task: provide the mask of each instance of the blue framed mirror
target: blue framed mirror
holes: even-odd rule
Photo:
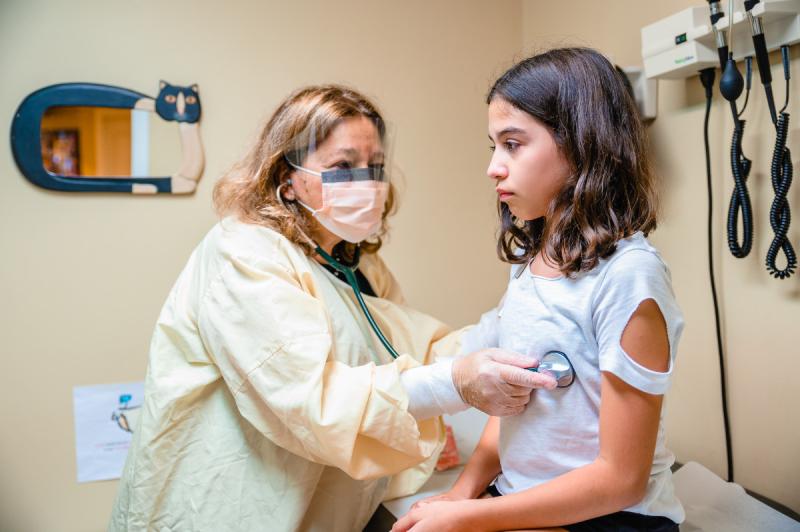
[[[203,172],[204,158],[199,129],[201,108],[197,85],[182,87],[160,81],[158,97],[154,98],[126,88],[92,83],[68,83],[49,86],[33,92],[23,100],[14,116],[11,129],[11,147],[16,164],[26,179],[38,186],[53,190],[77,192],[122,192],[140,194],[170,193],[183,194],[193,193]]]

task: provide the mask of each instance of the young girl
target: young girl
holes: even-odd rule
[[[502,419],[490,418],[478,446],[460,478],[447,493],[422,501],[396,523],[393,531],[503,530],[534,529],[584,531],[593,530],[677,530],[685,514],[673,491],[670,468],[675,457],[665,448],[662,418],[662,398],[669,385],[676,348],[684,322],[671,288],[667,266],[645,237],[656,225],[656,187],[647,152],[645,135],[634,104],[614,66],[594,50],[569,48],[549,51],[516,64],[495,83],[488,96],[489,135],[493,153],[487,173],[496,183],[502,225],[498,245],[500,258],[514,265],[506,294],[497,312],[487,314],[478,328],[504,348],[540,357],[553,349],[567,354],[577,375],[571,387],[537,391],[522,415]]]

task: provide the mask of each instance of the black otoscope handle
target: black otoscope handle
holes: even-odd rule
[[[728,59],[729,52],[728,51],[728,46],[727,45],[718,48],[718,54],[720,62],[720,66],[721,72],[724,72]]]
[[[751,22],[754,51],[761,81],[765,89],[765,94],[768,101],[768,106],[773,124],[777,124],[777,115],[774,102],[774,98],[771,86],[772,81],[771,70],[768,51],[760,17],[752,15],[751,11],[761,0],[745,0],[744,5],[745,9]]]
[[[719,20],[724,17],[724,12],[720,9],[719,0],[708,0],[711,13],[710,14],[710,23],[716,34],[716,25]],[[728,57],[728,47],[726,43],[721,46],[718,46],[718,52],[720,63],[720,68],[724,70]],[[724,35],[722,38],[724,44]],[[723,43],[717,42],[718,45]]]
[[[767,48],[764,33],[759,33],[752,36],[755,55],[761,80],[762,84],[766,85],[770,85],[772,81],[769,58],[769,54]]]
[[[783,66],[785,79],[786,81],[790,80],[790,68],[789,47],[785,45],[781,47],[782,59]]]

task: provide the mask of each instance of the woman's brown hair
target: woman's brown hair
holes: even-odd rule
[[[516,219],[505,203],[498,203],[501,225],[497,247],[499,258],[510,263],[526,263],[541,250],[566,276],[590,270],[614,252],[618,241],[640,231],[646,235],[657,226],[657,195],[655,179],[648,153],[646,135],[634,102],[620,75],[612,64],[598,52],[588,48],[560,48],[541,53],[517,63],[497,80],[488,94],[487,103],[499,98],[530,115],[549,128],[559,149],[570,165],[571,171],[562,190],[553,201],[545,217],[528,221]]]
[[[303,158],[308,145],[298,145],[298,139],[308,142],[322,143],[334,128],[345,119],[362,116],[370,120],[376,127],[383,142],[385,135],[385,123],[376,106],[365,96],[349,88],[336,85],[320,85],[299,89],[285,99],[263,125],[254,143],[245,156],[239,161],[216,183],[213,193],[214,207],[219,216],[235,215],[242,221],[271,227],[299,246],[311,257],[315,250],[304,235],[312,236],[316,221],[296,202],[288,202],[278,197],[278,187],[286,184],[293,170],[287,161],[287,156]],[[395,191],[391,185],[384,212],[381,230],[371,240],[358,244],[362,252],[373,253],[379,249],[387,229],[387,217],[393,212]],[[335,249],[337,255],[347,260],[354,256],[356,245],[342,241]],[[312,138],[308,138],[308,131],[312,132]]]

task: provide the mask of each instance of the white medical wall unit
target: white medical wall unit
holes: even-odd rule
[[[719,57],[710,19],[708,2],[688,8],[642,28],[641,33],[644,70],[646,79],[681,79],[695,75],[706,67],[719,67]],[[762,0],[752,9],[752,15],[761,17],[768,50],[775,50],[786,44],[791,45],[800,42],[800,0]],[[733,9],[732,42],[728,43],[733,52],[733,58],[738,61],[753,54],[752,33],[742,0],[735,0]],[[728,0],[720,0],[720,6],[726,15],[718,21],[716,26],[719,31],[728,32],[731,15],[728,11]]]

